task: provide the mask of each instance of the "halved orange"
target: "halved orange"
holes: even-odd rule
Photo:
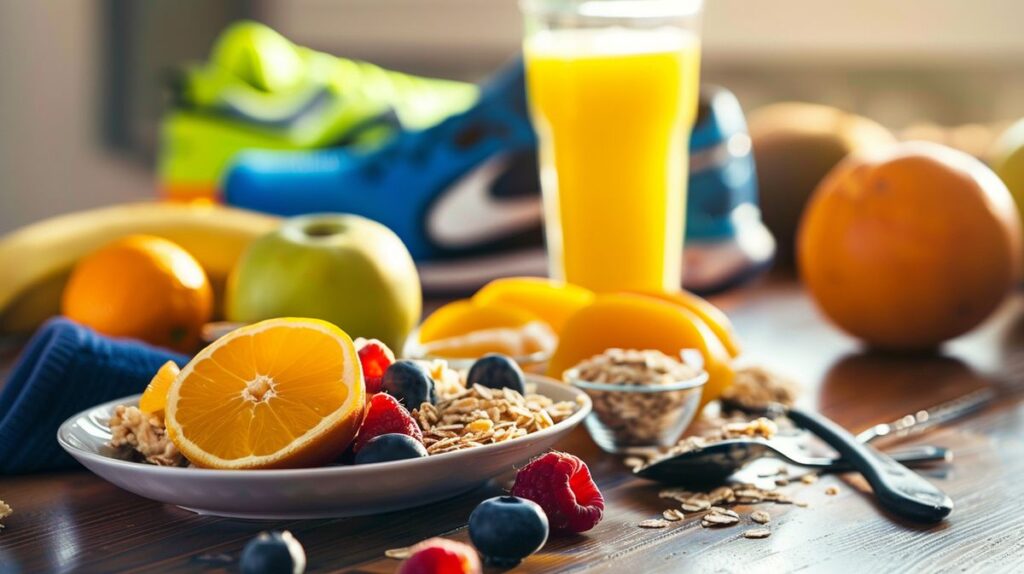
[[[583,287],[567,283],[539,277],[509,277],[493,280],[480,289],[472,298],[474,302],[483,305],[499,304],[510,307],[516,307],[534,313],[558,334],[567,320],[572,314],[593,301],[594,293]]]
[[[290,468],[325,464],[341,454],[355,436],[363,415],[365,396],[360,363],[352,339],[334,324],[314,319],[277,318],[242,327],[215,341],[184,367],[171,386],[167,397],[166,422],[169,436],[187,459],[198,467],[228,469]]]
[[[427,343],[488,329],[509,328],[518,328],[539,319],[534,313],[515,307],[499,304],[480,304],[472,300],[458,300],[447,304],[434,311],[420,326],[419,335],[420,342]]]
[[[164,411],[166,405],[168,392],[172,383],[180,372],[179,366],[172,361],[167,361],[157,372],[151,380],[141,397],[139,403],[139,409],[144,413],[152,415]]]

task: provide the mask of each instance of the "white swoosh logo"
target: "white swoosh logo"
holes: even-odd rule
[[[490,195],[489,190],[491,184],[506,168],[509,162],[508,156],[500,155],[490,159],[455,182],[432,207],[427,217],[427,231],[430,238],[440,246],[448,248],[466,248],[509,236],[536,226],[542,217],[542,203],[539,195],[512,199],[497,200]]]

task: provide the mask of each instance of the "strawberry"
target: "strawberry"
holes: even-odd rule
[[[363,421],[352,448],[353,452],[358,452],[370,439],[385,434],[393,433],[404,434],[422,442],[422,432],[418,425],[409,412],[393,397],[385,393],[377,393],[369,400]]]

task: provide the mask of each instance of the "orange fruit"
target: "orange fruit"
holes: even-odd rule
[[[534,277],[511,277],[493,280],[482,288],[473,296],[472,300],[482,305],[496,304],[523,309],[534,314],[549,325],[558,334],[569,316],[594,300],[594,293],[586,288],[554,280]]]
[[[151,380],[141,397],[139,403],[139,408],[143,413],[150,414],[162,413],[166,407],[167,395],[171,384],[180,372],[179,366],[172,361],[168,361],[160,368]]]
[[[641,292],[641,294],[657,298],[683,307],[700,317],[719,339],[731,357],[735,359],[741,352],[741,347],[737,336],[731,322],[726,314],[710,302],[694,294],[684,290],[672,292]]]
[[[115,241],[82,258],[75,266],[62,295],[62,311],[64,315],[109,336],[137,338],[153,344],[185,352],[193,352],[199,343],[201,327],[212,318],[213,294],[206,274],[195,258],[175,243],[155,236],[133,235]]]
[[[1021,223],[1007,188],[987,166],[967,154],[936,144],[912,142],[888,147],[871,154],[853,154],[836,167],[817,188],[799,229],[798,255],[801,277],[820,309],[839,327],[875,347],[903,350],[927,349],[970,330],[992,313],[1011,290],[1017,280],[1022,249]]]
[[[488,353],[499,353],[516,358],[525,357],[536,353],[553,351],[558,338],[546,323],[539,321],[534,321],[517,328],[499,328],[479,330],[464,335],[436,340],[422,345],[424,355],[451,359],[480,357]]]
[[[360,425],[366,400],[360,362],[351,337],[333,324],[313,319],[282,318],[267,320],[232,331],[200,352],[180,373],[167,392],[166,423],[169,435],[185,457],[196,466],[223,469],[287,468],[322,465],[336,458],[348,447]]]
[[[682,349],[696,349],[702,354],[709,377],[702,396],[702,404],[718,398],[723,390],[731,386],[734,374],[729,355],[719,338],[698,315],[679,305],[644,295],[621,293],[597,296],[593,303],[577,312],[566,322],[556,350],[549,363],[548,375],[560,379],[565,371],[585,359],[601,353],[610,348],[641,349],[659,350],[676,358]]]
[[[435,311],[420,325],[419,342],[426,343],[459,336],[486,329],[505,328],[517,328],[539,319],[533,313],[518,308],[500,304],[481,305],[472,300],[459,300],[446,304]]]

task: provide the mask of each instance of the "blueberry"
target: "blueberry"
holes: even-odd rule
[[[389,394],[402,402],[407,409],[416,409],[424,402],[437,404],[437,396],[434,382],[425,368],[419,364],[408,360],[399,360],[388,367],[383,376],[382,389]]]
[[[428,456],[427,452],[422,444],[414,438],[403,434],[395,433],[388,433],[370,439],[359,451],[355,456],[354,461],[357,465],[401,460]]]
[[[478,384],[485,387],[496,389],[509,388],[525,395],[525,377],[519,365],[512,359],[504,355],[493,353],[482,356],[472,365],[467,376],[467,385]]]
[[[289,531],[274,531],[272,532],[262,532],[245,546],[240,558],[240,569],[243,574],[302,574],[306,566],[306,556],[302,546]]]
[[[501,496],[482,501],[470,515],[468,527],[471,540],[484,557],[486,564],[501,567],[513,567],[526,557],[542,548],[548,538],[549,526],[547,518],[540,506],[530,500],[513,496]]]

